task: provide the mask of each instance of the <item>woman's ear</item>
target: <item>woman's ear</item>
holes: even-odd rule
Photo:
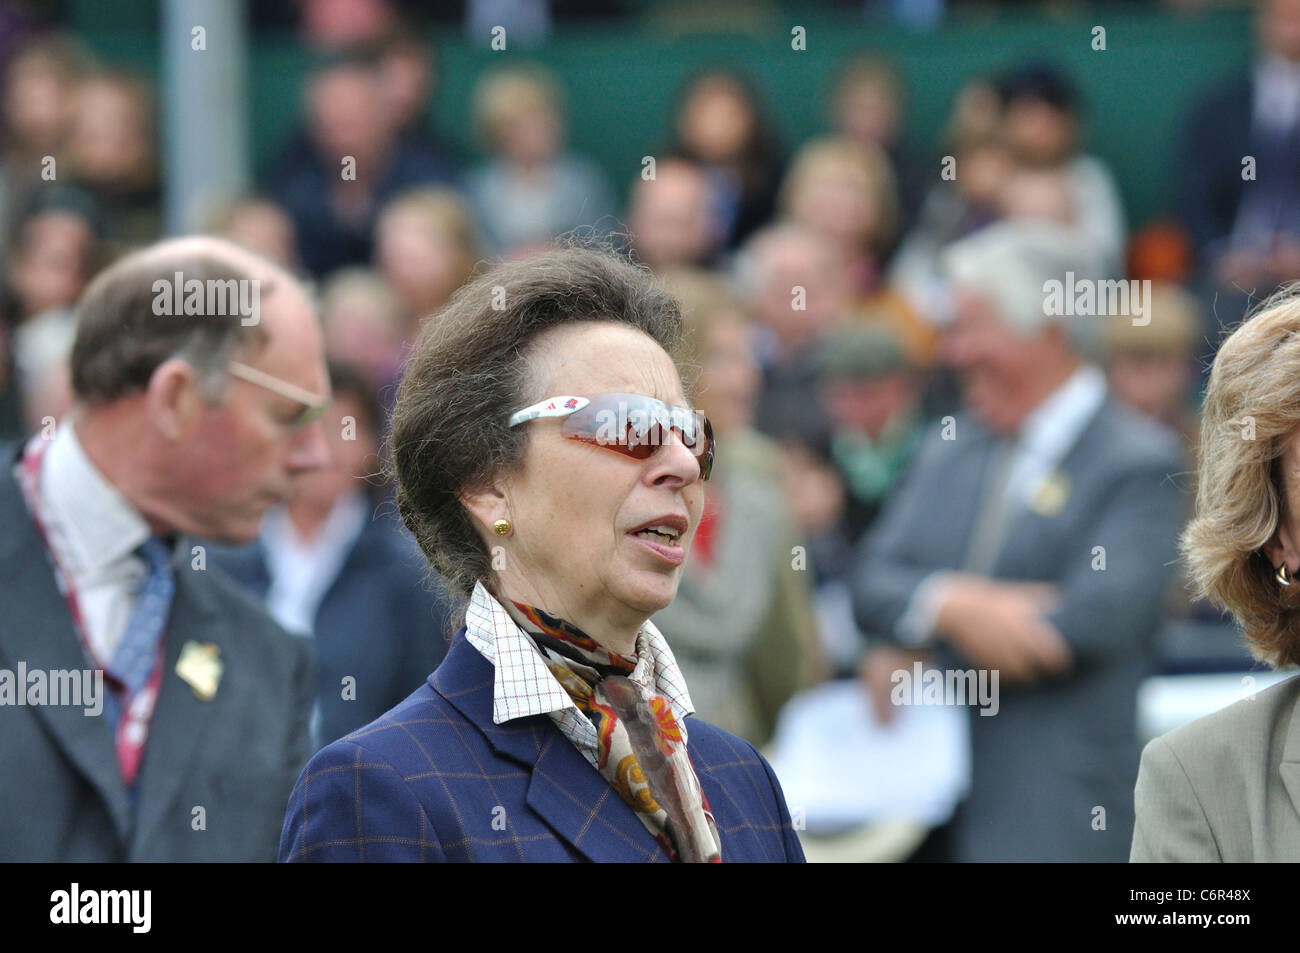
[[[494,484],[475,490],[467,490],[461,493],[459,498],[462,504],[480,525],[484,533],[490,532],[494,522],[499,519],[510,517],[508,500],[504,492]]]
[[[1300,552],[1296,547],[1296,538],[1284,520],[1279,525],[1273,536],[1262,546],[1262,551],[1272,567],[1276,568],[1284,563],[1292,574],[1300,573]]]

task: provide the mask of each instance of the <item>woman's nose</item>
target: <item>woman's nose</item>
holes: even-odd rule
[[[668,430],[657,451],[648,458],[651,466],[648,478],[657,485],[667,480],[673,480],[682,485],[688,485],[698,480],[701,474],[699,459],[678,433],[674,430]]]

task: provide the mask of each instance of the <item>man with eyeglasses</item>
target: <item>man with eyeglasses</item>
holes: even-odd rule
[[[0,785],[0,861],[240,861],[273,859],[288,792],[309,752],[307,722],[315,689],[309,642],[288,635],[207,559],[192,537],[238,543],[254,540],[264,511],[287,497],[296,475],[325,465],[329,454],[318,417],[330,398],[321,337],[310,296],[293,276],[263,258],[217,239],[183,237],[131,254],[96,277],[82,297],[70,366],[75,405],[50,439],[40,433],[24,446],[4,448],[0,477]],[[151,305],[163,284],[248,281],[260,296],[254,322],[220,301],[194,294],[180,314],[159,314]]]

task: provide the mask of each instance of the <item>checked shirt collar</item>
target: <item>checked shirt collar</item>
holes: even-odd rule
[[[465,619],[467,641],[495,667],[493,722],[498,725],[519,718],[542,714],[552,717],[561,731],[594,767],[598,756],[598,740],[595,726],[578,708],[548,668],[538,647],[480,581],[473,590]],[[686,685],[666,640],[649,619],[642,626],[636,638],[637,665],[628,677],[669,700],[685,741],[687,733],[685,718],[695,712]]]

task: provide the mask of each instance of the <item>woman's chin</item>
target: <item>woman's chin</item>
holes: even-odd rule
[[[624,601],[650,616],[671,604],[676,595],[680,576],[678,572],[666,573],[653,573],[642,570],[630,573],[625,578],[626,589]]]

